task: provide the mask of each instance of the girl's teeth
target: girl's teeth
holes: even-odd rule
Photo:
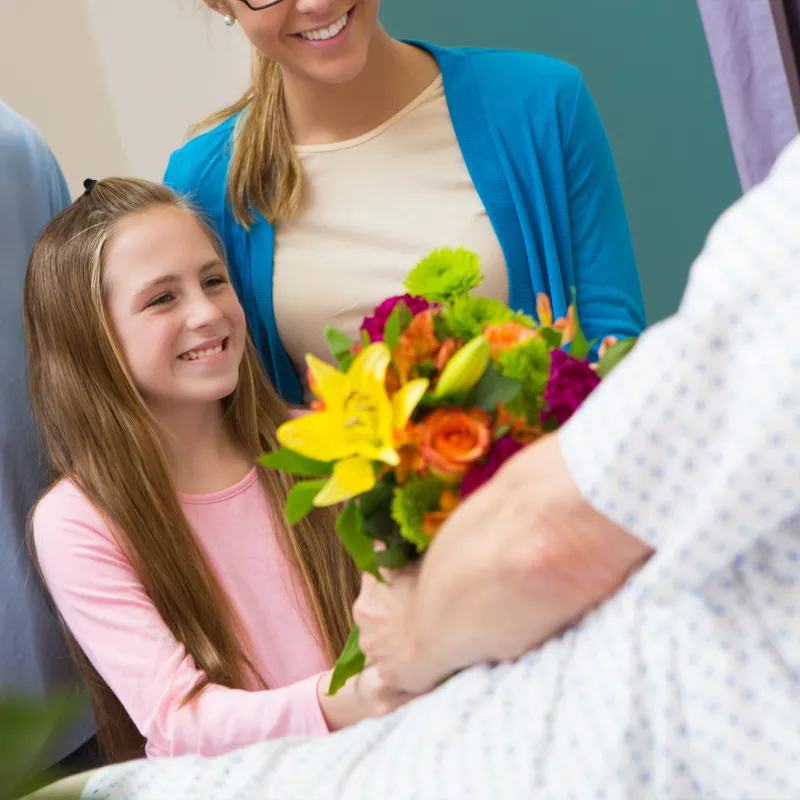
[[[349,11],[333,24],[326,28],[313,31],[305,32],[299,34],[300,37],[309,40],[325,40],[335,37],[346,26],[349,16]]]
[[[220,353],[223,349],[223,345],[222,343],[214,348],[208,349],[191,351],[188,353],[181,356],[182,360],[195,360]]]

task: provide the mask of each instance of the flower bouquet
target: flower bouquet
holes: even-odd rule
[[[317,506],[345,504],[337,520],[337,532],[359,569],[381,579],[380,568],[397,568],[422,555],[446,519],[463,500],[487,482],[504,463],[526,445],[563,424],[634,344],[634,340],[602,342],[599,363],[589,361],[593,346],[581,330],[574,301],[564,318],[554,320],[549,298],[539,294],[536,320],[495,300],[472,294],[483,280],[477,255],[465,250],[438,249],[412,269],[405,284],[408,294],[386,300],[362,324],[359,342],[328,326],[324,334],[337,367],[307,355],[309,385],[316,399],[309,414],[281,425],[277,435],[283,448],[262,457],[261,464],[308,478],[295,484],[287,500],[286,515],[292,525]],[[333,695],[349,677],[364,668],[364,658],[358,646],[358,631],[355,626],[334,672],[330,690]]]

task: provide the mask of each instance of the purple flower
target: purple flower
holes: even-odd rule
[[[430,304],[423,298],[407,294],[400,296],[396,296],[383,301],[374,311],[373,316],[365,318],[360,329],[367,332],[372,342],[383,341],[384,328],[391,314],[398,303],[402,301],[413,316],[429,308]]]
[[[522,449],[522,445],[512,438],[505,436],[497,440],[492,446],[484,463],[477,463],[472,465],[465,475],[460,488],[461,497],[465,498],[481,487],[492,478],[504,463]]]
[[[554,350],[551,354],[551,372],[544,394],[545,409],[542,414],[542,421],[546,423],[552,419],[556,420],[559,426],[563,425],[575,412],[596,387],[600,383],[600,379],[587,361],[575,359],[563,350]]]

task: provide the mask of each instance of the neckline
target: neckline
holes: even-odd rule
[[[323,144],[305,145],[295,145],[295,151],[300,155],[329,152],[347,149],[358,146],[380,135],[416,109],[443,87],[443,77],[441,71],[432,82],[403,108],[387,120],[375,128],[357,137],[342,141]]]
[[[195,505],[217,503],[231,498],[243,492],[251,486],[258,478],[258,470],[255,465],[242,479],[235,484],[229,487],[215,492],[202,494],[178,493],[178,499],[183,504],[190,504]]]

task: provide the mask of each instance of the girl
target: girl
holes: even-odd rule
[[[291,529],[281,513],[289,486],[279,474],[252,466],[257,455],[276,446],[276,429],[288,412],[261,373],[219,244],[201,220],[167,188],[141,181],[110,179],[93,185],[45,228],[32,253],[25,285],[25,320],[32,404],[56,482],[36,507],[32,520],[33,545],[43,577],[76,647],[93,695],[100,739],[111,761],[134,756],[145,737],[147,755],[217,754],[270,737],[298,733],[323,733],[394,707],[408,698],[383,690],[374,673],[328,698],[329,667],[344,645],[351,622],[350,609],[357,590],[357,573],[336,538],[331,515],[322,512]]]
[[[538,291],[551,295],[556,315],[563,315],[575,288],[581,321],[590,339],[638,335],[644,324],[644,309],[624,207],[610,150],[599,116],[577,70],[551,58],[529,53],[455,49],[392,40],[377,21],[379,0],[205,0],[230,26],[238,22],[255,49],[252,85],[240,100],[207,122],[215,126],[173,154],[164,179],[169,186],[192,194],[224,241],[232,272],[258,351],[272,381],[286,399],[298,403],[308,398],[303,361],[306,351],[324,357],[323,327],[328,322],[358,339],[358,323],[384,298],[403,293],[402,280],[415,263],[436,247],[462,246],[479,253],[486,278],[481,290],[533,315]]]

